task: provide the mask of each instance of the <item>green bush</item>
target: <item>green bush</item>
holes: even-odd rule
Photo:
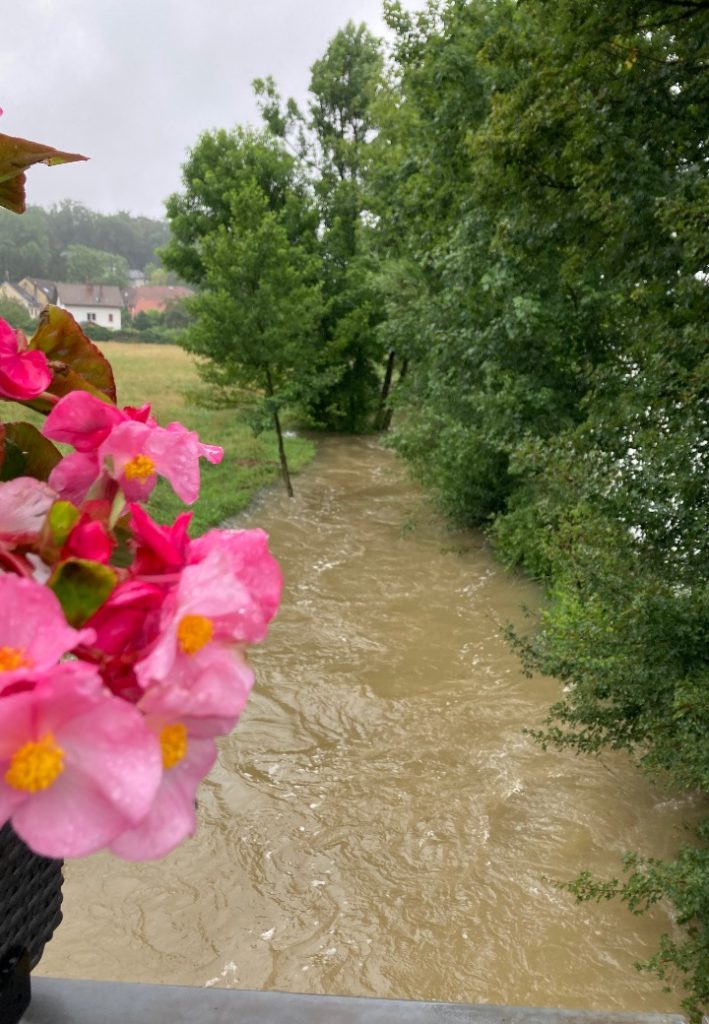
[[[95,341],[106,341],[115,339],[116,332],[99,324],[91,322],[81,322],[80,327],[86,336]]]

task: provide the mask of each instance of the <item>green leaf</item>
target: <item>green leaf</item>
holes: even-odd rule
[[[50,304],[41,312],[39,328],[29,343],[29,349],[42,351],[51,363],[54,373],[52,382],[47,390],[52,394],[61,397],[74,390],[83,390],[114,404],[116,400],[116,388],[112,369],[108,361],[97,346],[88,339],[74,319],[68,312]],[[50,411],[51,406],[47,401],[40,398],[29,403],[32,407],[44,412]]]
[[[71,502],[64,500],[55,501],[50,509],[45,524],[45,528],[47,539],[53,546],[59,547],[63,546],[80,517],[80,512]]]
[[[114,569],[100,563],[82,559],[69,559],[57,566],[47,585],[53,590],[60,602],[68,623],[75,628],[81,626],[99,609],[111,594],[117,582],[117,575]]]
[[[39,480],[46,481],[55,465],[62,459],[61,454],[51,441],[43,437],[35,426],[23,422],[0,424],[0,481],[7,481],[20,476],[31,476]]]
[[[0,205],[16,213],[23,213],[25,209],[24,172],[28,167],[41,162],[50,165],[86,160],[86,156],[60,151],[50,146],[7,135],[0,133]]]

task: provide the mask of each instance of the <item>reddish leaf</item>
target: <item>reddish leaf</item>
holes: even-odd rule
[[[51,394],[61,397],[75,390],[85,390],[115,405],[116,393],[113,372],[109,362],[94,343],[86,337],[72,316],[66,311],[50,304],[41,312],[39,328],[29,343],[29,348],[44,352],[51,364],[55,374],[48,390]],[[26,404],[42,411],[49,411],[51,405],[40,398]]]
[[[51,165],[88,159],[82,155],[64,152],[47,145],[0,133],[0,204],[17,213],[23,213],[25,208],[24,183],[24,171],[29,167],[40,162]]]
[[[25,191],[24,187],[26,179],[26,175],[22,173],[13,178],[0,182],[0,206],[4,207],[16,213],[20,214],[25,211]]]
[[[0,424],[0,480],[5,481],[22,476],[31,476],[39,480],[46,481],[55,465],[59,462],[62,456],[58,449],[33,426],[23,422]]]

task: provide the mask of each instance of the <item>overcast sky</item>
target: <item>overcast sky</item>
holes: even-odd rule
[[[37,166],[28,172],[28,202],[47,206],[67,197],[104,212],[121,211],[163,217],[163,199],[180,186],[180,166],[202,130],[258,121],[250,83],[256,76],[274,75],[284,96],[306,97],[310,65],[323,53],[330,39],[349,19],[366,22],[375,35],[384,33],[380,0],[21,0],[5,15],[0,36],[0,105],[4,110],[0,131],[90,156],[90,162],[53,167]],[[424,0],[405,0],[409,8],[421,7]]]

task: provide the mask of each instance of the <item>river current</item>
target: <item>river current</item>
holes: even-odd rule
[[[221,743],[219,762],[199,792],[200,826],[196,835],[163,861],[133,865],[103,854],[66,865],[64,922],[46,950],[39,973],[69,977],[353,995],[650,1012],[677,1011],[680,995],[663,993],[657,978],[636,972],[633,962],[652,955],[661,932],[674,929],[664,907],[637,918],[618,903],[579,906],[555,884],[585,869],[617,876],[624,850],[665,857],[678,846],[692,808],[650,784],[620,755],[591,759],[539,748],[522,730],[539,725],[560,690],[556,680],[525,677],[500,632],[506,622],[532,628],[523,608],[538,609],[541,595],[531,583],[501,568],[479,534],[448,532],[393,455],[371,440],[324,439],[312,466],[295,480],[295,500],[270,490],[238,526],[264,526],[287,579],[282,608],[263,647],[252,654],[258,682],[238,729]]]

